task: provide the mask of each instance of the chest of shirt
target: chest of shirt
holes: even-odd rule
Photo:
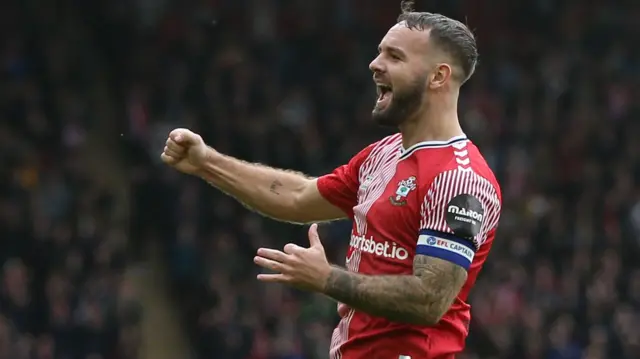
[[[386,170],[373,171],[369,173],[361,173],[360,184],[358,192],[358,202],[354,209],[354,231],[361,235],[374,233],[382,238],[380,239],[399,241],[409,236],[416,237],[419,228],[421,200],[420,181],[416,170],[410,162],[400,161],[394,166]]]

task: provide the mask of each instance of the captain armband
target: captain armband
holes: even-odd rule
[[[416,254],[438,258],[455,264],[468,270],[473,260],[476,249],[472,241],[468,239],[463,239],[451,234],[429,230],[421,230],[419,234],[416,250]]]

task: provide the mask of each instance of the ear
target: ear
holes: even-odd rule
[[[445,63],[440,63],[436,65],[435,69],[430,76],[429,81],[429,89],[437,89],[442,87],[446,85],[451,78],[452,72],[452,68],[449,64]]]

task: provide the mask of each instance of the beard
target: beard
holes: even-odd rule
[[[404,89],[400,89],[392,90],[390,95],[392,96],[389,103],[384,107],[380,108],[380,104],[376,104],[372,112],[372,118],[376,124],[387,127],[397,127],[405,121],[418,110],[422,103],[423,94],[426,90],[425,79],[420,78],[413,82]]]

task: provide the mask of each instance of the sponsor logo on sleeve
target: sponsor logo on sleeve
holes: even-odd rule
[[[475,237],[480,231],[484,217],[484,210],[482,204],[479,199],[471,195],[466,194],[462,194],[451,199],[447,205],[446,210],[446,220],[449,227],[450,227],[454,234],[460,237],[470,239]]]

